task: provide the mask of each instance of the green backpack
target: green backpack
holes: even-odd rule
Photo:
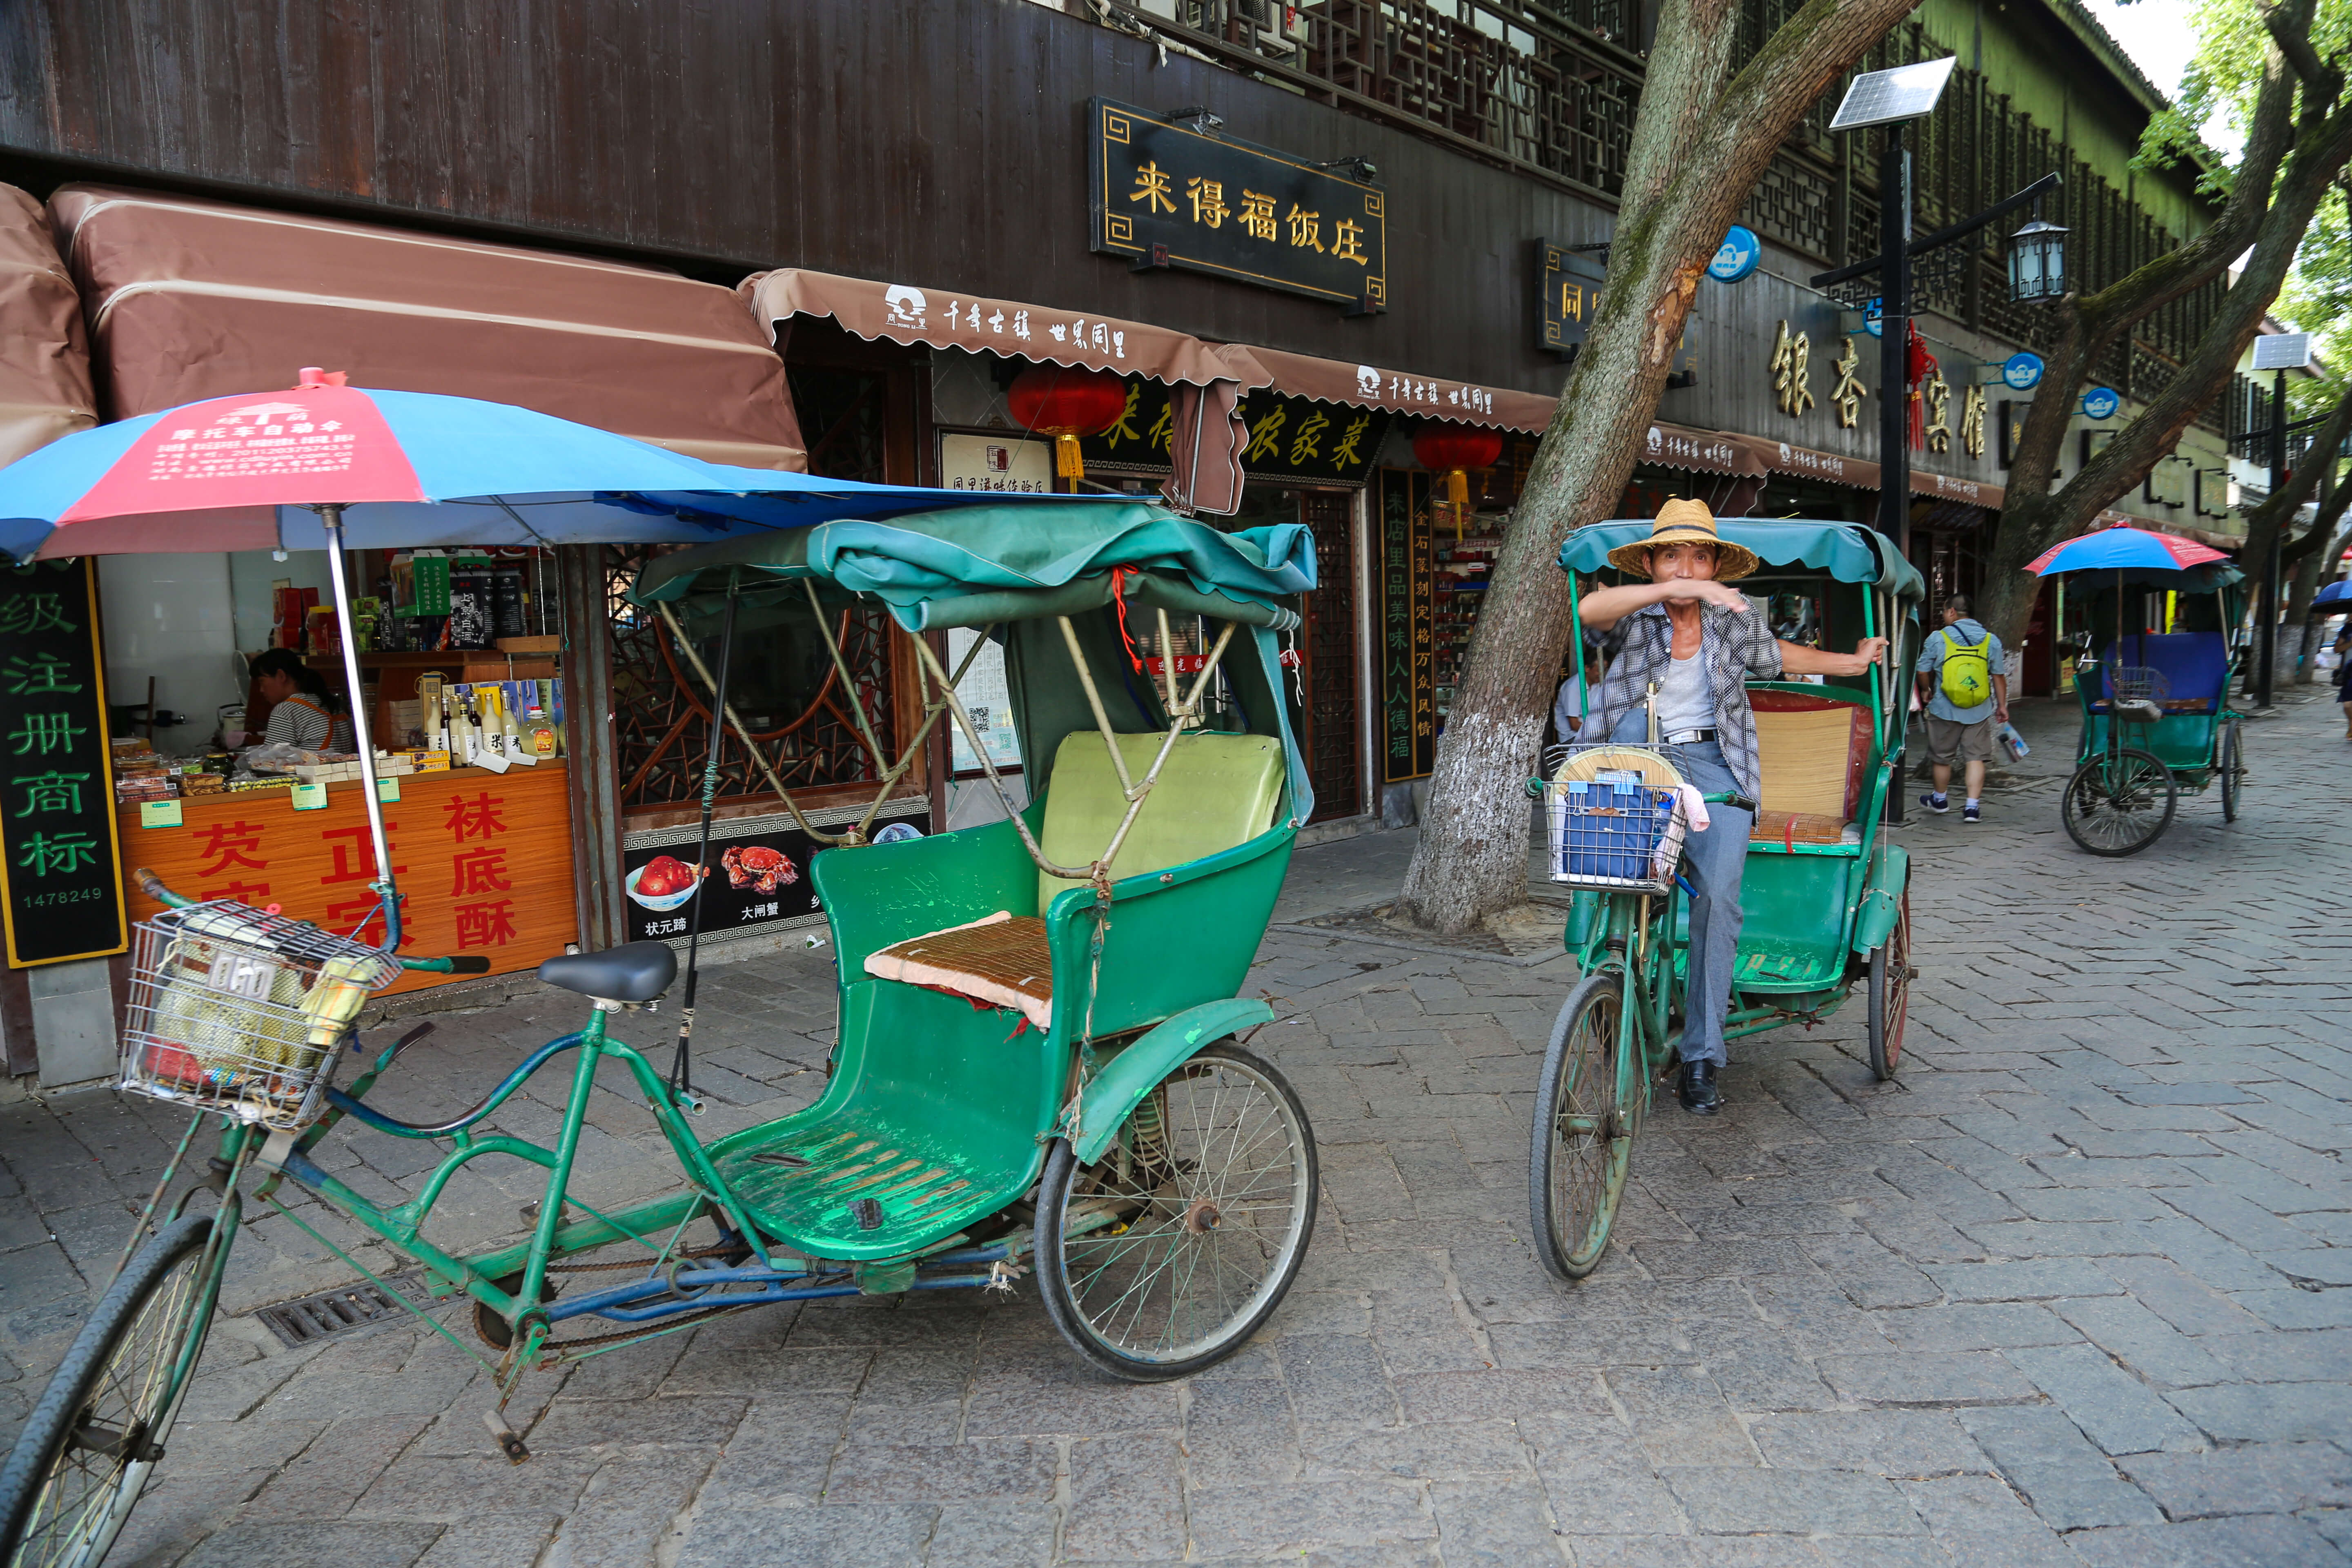
[[[1987,638],[1971,644],[1955,640],[1952,628],[1944,629],[1944,655],[1940,666],[1940,690],[1954,706],[1963,709],[1974,708],[1989,700],[1991,694]]]

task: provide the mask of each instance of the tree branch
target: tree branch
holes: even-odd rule
[[[2308,16],[2304,17],[2301,27],[2277,5],[2260,6],[2261,22],[2297,76],[2326,100],[2331,102],[2343,89],[2343,74],[2323,61],[2308,39]]]
[[[2309,450],[2311,459],[2290,471],[2285,484],[2246,514],[2247,535],[2250,544],[2259,539],[2266,547],[2270,533],[2279,529],[2311,497],[2334,455],[2352,434],[2352,389],[2341,395],[2326,423],[2313,438]],[[2324,453],[2332,455],[2324,461],[2319,456]]]
[[[2312,525],[2296,540],[2284,548],[2281,552],[2283,565],[2299,562],[2334,534],[2352,503],[2352,483],[2338,482],[2318,509]],[[2352,396],[2347,396],[2347,403],[2352,405]]]

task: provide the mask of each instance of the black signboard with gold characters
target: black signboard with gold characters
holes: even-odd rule
[[[1249,436],[1242,464],[1250,480],[1356,486],[1368,482],[1392,416],[1386,412],[1292,396],[1264,388],[1243,395],[1239,409]],[[1144,377],[1127,378],[1127,405],[1120,417],[1102,434],[1079,438],[1087,471],[1162,474],[1170,472],[1172,416],[1171,390],[1165,384]]]
[[[1536,244],[1540,265],[1539,348],[1566,356],[1585,342],[1587,323],[1598,301],[1606,275],[1598,256],[1538,238]]]
[[[1284,153],[1217,134],[1208,118],[1175,122],[1102,98],[1089,100],[1092,250],[1129,258],[1139,268],[1163,266],[1203,272],[1332,301],[1357,314],[1386,310],[1385,193],[1377,186]]]
[[[4,910],[10,966],[24,967],[121,952],[127,945],[92,562],[88,558],[0,567],[0,910]]]

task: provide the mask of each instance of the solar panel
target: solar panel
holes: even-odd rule
[[[2307,332],[2260,335],[2253,342],[2253,367],[2256,371],[2303,369],[2309,364],[2311,334]]]
[[[1934,110],[1956,64],[1957,56],[1862,75],[1855,79],[1829,126],[1832,131],[1853,130],[1922,117]]]

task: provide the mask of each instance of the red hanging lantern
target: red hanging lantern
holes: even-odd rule
[[[1129,393],[1120,377],[1109,372],[1037,364],[1021,372],[1005,394],[1013,417],[1028,430],[1055,437],[1057,475],[1074,480],[1085,478],[1078,438],[1098,435],[1110,428],[1125,413]]]
[[[1447,494],[1445,503],[1452,510],[1457,542],[1461,539],[1469,509],[1468,470],[1491,468],[1502,455],[1503,440],[1499,431],[1447,425],[1427,425],[1419,429],[1412,438],[1415,459],[1425,468],[1444,475]]]
[[[1907,334],[1906,363],[1907,391],[1907,436],[1911,450],[1924,450],[1926,444],[1924,386],[1938,371],[1938,361],[1928,352],[1926,341],[1914,325],[1906,321]]]

